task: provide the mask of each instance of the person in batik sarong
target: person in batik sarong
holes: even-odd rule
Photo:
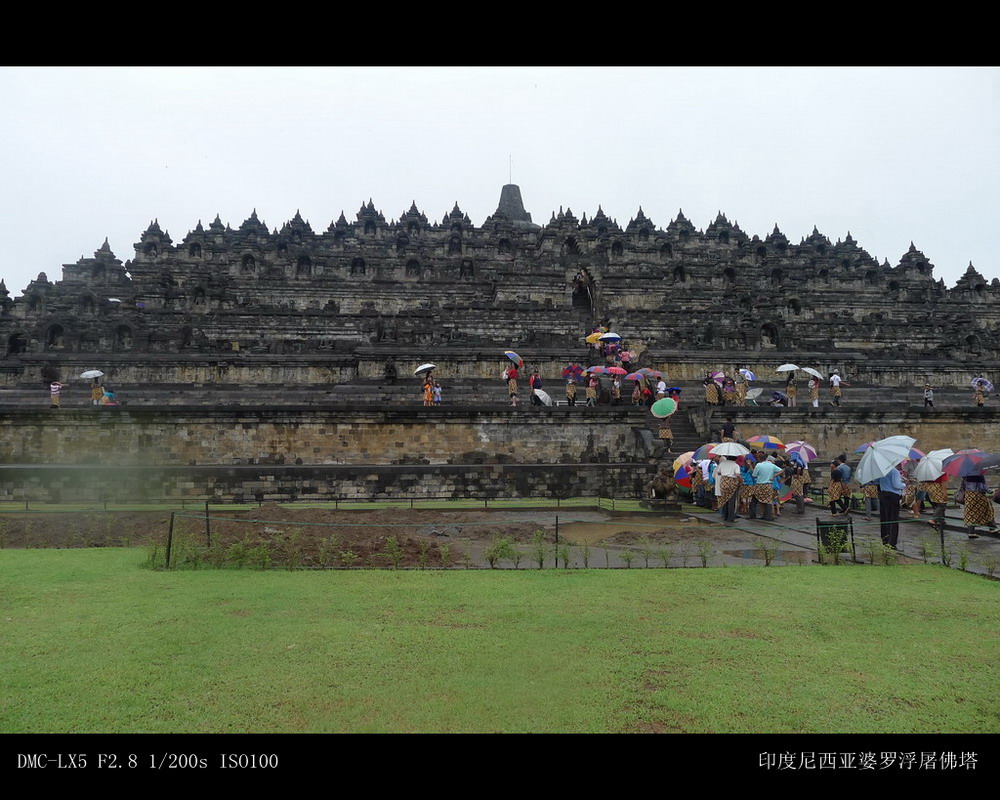
[[[828,487],[829,503],[829,507],[831,515],[838,515],[838,504],[840,507],[840,514],[845,514],[849,505],[850,490],[848,484],[843,481],[843,476],[839,468],[839,462],[835,460],[831,464],[830,482]]]
[[[792,469],[790,483],[793,498],[796,504],[796,509],[799,514],[804,514],[805,508],[805,494],[806,488],[811,481],[811,479],[808,468],[795,464]]]
[[[878,509],[879,485],[877,480],[865,484],[861,487],[862,495],[865,500],[865,511],[864,520],[869,521],[873,520],[872,514]]]
[[[658,432],[658,438],[665,442],[666,450],[665,452],[668,454],[672,453],[672,428],[668,416],[660,420]]]
[[[934,481],[925,481],[920,484],[921,488],[927,493],[927,499],[932,505],[932,516],[937,520],[943,519],[948,500],[948,475],[944,474]]]
[[[741,374],[737,373],[734,377],[736,388],[736,406],[746,406],[746,397],[748,388],[748,384]]]
[[[809,380],[808,385],[812,405],[815,409],[819,407],[820,389],[820,380],[813,378]]]
[[[739,464],[725,456],[721,456],[715,476],[716,486],[715,490],[717,503],[716,508],[723,512],[723,518],[725,522],[733,522],[737,517],[736,511],[742,479]]]
[[[705,397],[707,405],[718,405],[720,402],[719,386],[712,377],[711,373],[707,373],[706,378],[703,382],[705,389]]]
[[[788,407],[796,407],[797,387],[794,372],[790,372],[786,381],[785,392],[788,398]]]
[[[724,405],[735,405],[737,400],[736,387],[734,380],[726,374],[722,387]]]
[[[997,527],[995,521],[991,500],[989,496],[985,479],[982,475],[974,475],[963,478],[961,487],[965,490],[964,503],[964,522],[968,529],[970,538],[979,538],[975,530],[976,526],[985,526],[991,531],[996,531]]]

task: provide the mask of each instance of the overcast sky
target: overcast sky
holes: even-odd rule
[[[951,287],[971,262],[986,278],[1000,277],[994,232],[1000,204],[1000,69],[984,68],[0,68],[0,161],[2,172],[0,275],[15,296],[42,270],[53,281],[62,277],[62,265],[93,254],[105,239],[123,262],[134,256],[133,245],[154,217],[177,244],[200,220],[206,225],[217,215],[235,228],[253,211],[272,229],[300,212],[321,233],[343,210],[350,221],[368,198],[391,220],[415,203],[437,222],[457,203],[477,226],[497,208],[501,186],[513,178],[534,221],[543,225],[560,206],[591,217],[599,206],[623,226],[641,209],[661,229],[682,211],[701,230],[721,211],[750,235],[766,236],[776,224],[794,244],[817,228],[834,242],[850,233],[868,253],[895,266],[912,241]]]

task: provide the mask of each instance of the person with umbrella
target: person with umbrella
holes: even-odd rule
[[[717,509],[721,511],[725,522],[734,522],[738,517],[736,511],[742,479],[739,466],[733,456],[721,455],[715,476],[716,485],[715,490],[717,505]]]
[[[938,520],[943,519],[948,499],[948,473],[943,470],[943,460],[955,453],[950,449],[929,451],[919,461],[913,472],[913,477],[921,482],[920,487],[926,494],[928,500],[932,506],[932,516]]]
[[[887,473],[878,479],[880,491],[879,496],[881,531],[882,543],[897,550],[901,501],[905,488],[899,465],[897,465],[889,469]]]
[[[986,399],[986,391],[983,383],[975,383],[973,399],[975,402],[977,407],[983,407]]]
[[[795,501],[797,513],[801,514],[805,514],[805,494],[806,486],[811,483],[811,479],[807,465],[803,459],[795,454],[793,454],[789,457],[790,465],[787,472],[789,485],[792,493],[792,497]]]
[[[566,388],[567,405],[571,406],[575,406],[577,387],[575,379],[571,377],[567,379]]]
[[[518,376],[518,369],[516,364],[511,364],[504,370],[503,377],[507,384],[508,392],[512,406],[517,406],[517,398],[518,386],[517,382]]]
[[[94,376],[91,391],[92,405],[97,406],[101,405],[101,400],[104,394],[104,390],[100,382],[100,378]]]
[[[754,484],[750,502],[749,519],[757,519],[757,505],[762,504],[764,508],[763,521],[773,521],[773,506],[777,496],[773,483],[775,477],[783,469],[773,462],[761,459],[753,471]]]
[[[819,408],[820,392],[820,380],[812,376],[807,385],[809,390],[811,403],[814,408]]]
[[[732,377],[727,374],[724,376],[722,385],[723,401],[723,405],[735,405],[737,400],[736,389],[736,385]]]
[[[962,450],[957,453],[944,459],[942,463],[945,473],[962,477],[960,489],[956,496],[956,501],[964,505],[963,520],[968,529],[969,538],[978,538],[975,528],[983,525],[993,532],[997,529],[993,509],[987,494],[988,489],[980,464],[987,457],[980,450]]]
[[[734,376],[736,395],[736,406],[745,406],[749,382],[755,380],[756,376],[753,372],[745,368],[739,368]]]
[[[855,473],[858,481],[862,485],[874,480],[879,481],[880,529],[881,537],[884,544],[896,548],[898,539],[899,515],[901,498],[905,488],[903,479],[899,471],[899,465],[912,455],[915,438],[904,435],[894,435],[871,443],[865,447],[864,453]]]
[[[786,378],[785,392],[788,402],[788,407],[796,407],[797,387],[794,371],[789,371],[787,379]]]

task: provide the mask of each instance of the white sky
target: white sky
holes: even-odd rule
[[[766,236],[776,223],[793,244],[817,228],[834,242],[849,232],[868,253],[895,266],[912,241],[936,267],[935,274],[952,286],[970,262],[989,279],[1000,276],[994,233],[1000,202],[1000,68],[0,68],[0,275],[15,296],[40,272],[60,280],[63,265],[93,254],[105,239],[123,262],[134,256],[133,245],[154,217],[177,243],[201,220],[206,226],[216,215],[236,228],[254,209],[269,228],[279,227],[299,210],[319,233],[344,211],[349,221],[369,197],[388,219],[398,218],[412,203],[437,222],[457,203],[477,226],[495,210],[510,169],[534,221],[543,225],[560,206],[591,217],[599,205],[624,227],[640,207],[662,229],[681,210],[702,231],[720,210],[750,235]]]

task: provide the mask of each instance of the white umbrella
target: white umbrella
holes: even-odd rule
[[[104,376],[104,373],[102,371],[94,369],[95,370],[88,370],[81,373],[79,377],[83,379],[90,379]]]
[[[915,438],[903,435],[897,435],[878,440],[868,447],[862,457],[855,474],[857,481],[863,485],[883,477],[909,456],[910,449],[915,442]]]
[[[801,369],[796,365],[788,363],[780,366],[775,369],[776,372],[786,372]]]
[[[940,477],[944,472],[942,463],[945,458],[955,454],[952,449],[948,448],[929,452],[922,458],[921,458],[914,469],[912,474],[915,479],[923,481],[933,481]]]
[[[553,402],[549,394],[543,390],[539,389],[533,389],[534,394],[539,397],[543,404],[547,406],[552,406]]]
[[[824,376],[817,370],[812,368],[806,367],[801,370],[821,380],[824,380]]]
[[[755,388],[747,391],[746,397],[749,399],[755,399],[763,393],[764,389],[762,388]]]
[[[737,456],[750,454],[750,450],[746,447],[736,442],[724,442],[710,449],[709,453],[713,455]]]
[[[420,366],[414,370],[413,374],[415,375],[435,369],[436,365],[429,363],[425,363]]]

